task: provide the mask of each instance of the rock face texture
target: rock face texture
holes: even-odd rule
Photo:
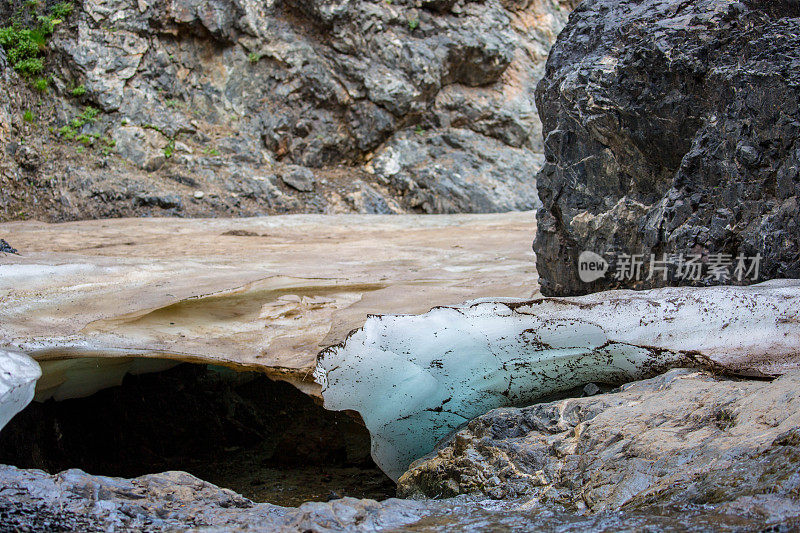
[[[538,207],[534,177],[543,162],[540,127],[532,92],[542,75],[547,53],[577,0],[487,1],[365,1],[135,0],[85,0],[57,28],[47,46],[44,73],[53,77],[47,93],[35,93],[8,65],[0,49],[0,76],[10,95],[0,97],[0,144],[7,157],[0,168],[4,181],[20,189],[6,201],[4,219],[34,214],[56,219],[147,214],[246,214],[292,212],[493,212]],[[3,21],[29,9],[17,0],[0,9]],[[100,111],[89,120],[79,120],[88,106]],[[23,201],[33,189],[40,201],[35,205]],[[298,182],[298,166],[314,179]],[[71,132],[61,130],[78,118]],[[28,213],[11,212],[23,204]],[[382,201],[362,201],[365,194]]]
[[[800,6],[789,0],[736,2],[657,0],[649,2],[619,2],[615,0],[587,0],[574,12],[551,53],[544,78],[537,88],[536,101],[544,127],[546,163],[537,179],[543,207],[539,213],[539,227],[534,246],[544,295],[567,295],[587,293],[614,286],[644,287],[688,282],[678,266],[671,268],[667,281],[660,274],[646,280],[651,253],[660,261],[664,254],[695,254],[707,265],[720,253],[734,258],[762,254],[759,279],[800,276],[800,230],[798,212],[800,182]],[[580,282],[576,259],[583,250],[603,255],[612,264],[606,276],[592,283]],[[621,254],[644,254],[642,281],[613,278]],[[699,283],[721,283],[720,277],[712,276]]]
[[[0,465],[0,524],[10,531],[129,531],[183,531],[209,527],[211,531],[417,531],[556,530],[561,531],[644,530],[707,531],[795,530],[800,524],[797,466],[800,459],[798,374],[786,376],[772,383],[727,381],[685,370],[676,370],[652,380],[632,384],[619,393],[515,409],[496,410],[472,422],[434,458],[421,463],[402,480],[401,491],[441,495],[480,490],[508,500],[461,496],[440,500],[363,500],[351,498],[305,503],[294,509],[256,502],[183,472],[172,471],[129,479],[91,475],[76,468],[55,474]]]
[[[309,502],[298,508],[287,508],[265,503],[255,503],[228,489],[223,489],[183,472],[174,471],[128,479],[94,476],[75,469],[51,476],[40,470],[22,470],[2,465],[0,469],[0,518],[5,529],[27,531],[184,531],[200,527],[215,527],[221,530],[296,531],[371,531],[399,526],[419,519],[423,505],[394,499],[382,504],[375,501],[345,498],[328,503]]]
[[[479,491],[497,498],[524,497],[533,505],[560,506],[569,510],[592,513],[620,509],[631,511],[654,505],[668,506],[678,503],[716,506],[719,512],[767,521],[800,516],[800,479],[797,474],[797,461],[800,456],[800,372],[794,371],[770,383],[751,381],[730,381],[684,369],[677,369],[655,378],[623,386],[620,392],[535,405],[520,409],[498,409],[474,420],[441,447],[439,452],[417,462],[400,480],[400,494],[452,495]]]

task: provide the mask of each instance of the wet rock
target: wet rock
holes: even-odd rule
[[[481,492],[497,498],[524,497],[533,505],[559,506],[579,512],[644,509],[690,502],[696,505],[714,505],[723,512],[770,521],[800,516],[800,505],[795,497],[800,484],[793,461],[800,456],[800,392],[800,373],[796,370],[772,382],[727,380],[700,372],[678,369],[655,378],[626,385],[619,392],[517,408],[496,409],[476,419],[441,446],[437,452],[416,462],[400,480],[400,494],[452,495],[459,493]]]
[[[544,127],[547,162],[538,177],[539,191],[544,207],[539,213],[539,232],[534,243],[543,292],[549,295],[581,294],[619,285],[640,287],[690,282],[671,273],[666,281],[659,275],[639,282],[612,280],[613,271],[594,283],[583,283],[578,279],[577,258],[584,249],[601,254],[644,254],[646,273],[650,255],[698,254],[706,264],[712,254],[752,257],[761,253],[760,279],[800,276],[800,233],[797,198],[800,193],[800,90],[800,18],[796,2],[694,2],[687,4],[674,0],[660,0],[643,4],[605,0],[583,1],[560,36],[547,64],[547,72],[535,96]],[[725,279],[707,277],[701,283],[721,283]]]
[[[0,252],[5,253],[17,254],[18,252],[16,249],[11,246],[8,242],[3,239],[0,239]]]
[[[184,472],[174,471],[128,479],[90,475],[74,468],[52,476],[40,470],[22,470],[8,466],[0,466],[0,515],[3,519],[3,526],[12,530],[46,529],[59,528],[84,531],[132,530],[145,531],[182,531],[195,528],[210,528],[263,531],[368,531],[396,527],[416,521],[427,513],[423,504],[393,500],[382,503],[351,498],[336,499],[327,503],[309,502],[297,508],[288,508],[266,503],[255,503],[230,490],[217,487]]]

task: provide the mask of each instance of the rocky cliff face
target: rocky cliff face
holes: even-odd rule
[[[84,0],[57,26],[47,44],[42,75],[51,84],[37,93],[32,79],[23,82],[0,51],[0,75],[10,92],[0,104],[0,140],[4,158],[0,166],[4,188],[13,192],[3,206],[5,219],[43,213],[53,219],[136,214],[244,214],[286,212],[485,212],[535,208],[539,204],[534,177],[542,162],[541,128],[531,92],[543,73],[544,60],[576,0],[472,1],[251,0]],[[2,20],[31,20],[32,4],[14,1],[3,9]],[[40,10],[54,7],[43,1]]]
[[[543,208],[539,213],[539,229],[534,246],[544,294],[553,295],[581,294],[615,286],[639,287],[694,282],[694,272],[686,272],[678,260],[669,259],[667,280],[660,270],[648,281],[650,253],[660,262],[666,254],[695,255],[705,268],[699,283],[738,282],[736,257],[762,256],[759,279],[800,276],[800,231],[798,213],[800,150],[800,7],[796,1],[699,2],[587,0],[575,11],[549,57],[545,78],[538,86],[536,100],[544,126],[546,163],[537,180]],[[581,282],[576,261],[583,250],[601,254],[611,264],[606,276],[590,284]],[[621,254],[643,254],[642,278],[612,279],[617,267],[628,262]],[[732,261],[730,281],[707,270],[712,264]],[[753,276],[742,275],[743,283]]]

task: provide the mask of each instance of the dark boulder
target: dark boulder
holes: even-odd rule
[[[543,124],[546,162],[538,177],[538,192],[544,207],[538,213],[538,231],[534,246],[543,294],[570,295],[617,287],[641,288],[677,284],[753,283],[755,258],[760,254],[758,279],[800,277],[800,221],[797,202],[800,191],[800,3],[793,1],[738,2],[658,0],[646,1],[586,0],[573,14],[549,56],[545,76],[537,88],[536,101]],[[597,252],[610,264],[605,276],[590,283],[582,282],[577,259],[583,251]],[[680,257],[702,264],[700,275],[686,268]],[[641,259],[641,275],[624,268]]]

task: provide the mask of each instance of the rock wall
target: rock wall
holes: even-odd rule
[[[31,182],[51,219],[139,214],[246,214],[288,212],[489,212],[530,209],[539,205],[534,177],[543,162],[540,124],[532,96],[547,54],[576,0],[476,1],[252,0],[83,0],[56,30],[48,45],[44,72],[52,77],[52,88],[38,95],[0,59],[0,70],[19,97],[2,103],[3,152],[11,156],[0,166],[6,182]],[[75,128],[79,143],[59,130],[80,115],[88,105],[101,113]],[[8,15],[27,8],[16,0],[6,10]],[[33,109],[34,120],[22,121],[23,111]],[[5,218],[15,218],[8,203]]]
[[[738,258],[761,255],[759,279],[800,276],[800,228],[798,224],[798,196],[800,189],[800,8],[795,0],[738,2],[657,0],[649,2],[586,0],[574,13],[550,55],[544,79],[537,88],[536,101],[544,126],[546,163],[538,177],[538,188],[544,207],[539,213],[538,233],[534,244],[543,293],[550,295],[581,294],[615,286],[644,287],[680,283],[752,282],[752,276],[734,276]],[[589,284],[580,280],[576,261],[583,250],[600,254],[611,264],[605,276]],[[693,255],[705,267],[700,279],[685,270],[672,254]],[[640,278],[628,275],[625,255],[642,254],[644,261]],[[659,269],[648,279],[651,253],[660,262],[667,253],[667,280]],[[710,265],[731,260],[729,281],[707,270]]]

